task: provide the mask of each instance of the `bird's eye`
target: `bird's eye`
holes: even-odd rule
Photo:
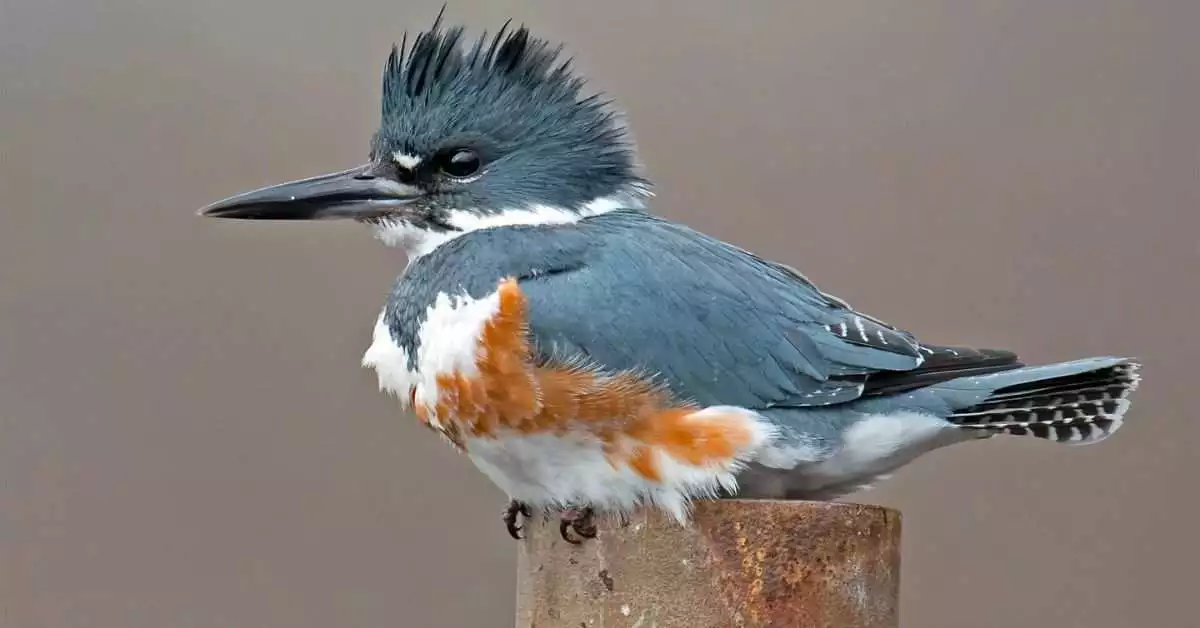
[[[443,173],[455,178],[464,178],[469,177],[477,173],[481,166],[481,159],[475,151],[468,149],[459,149],[447,153],[440,159],[439,168]]]

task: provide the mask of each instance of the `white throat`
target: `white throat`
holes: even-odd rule
[[[615,194],[594,199],[575,211],[560,207],[537,205],[525,207],[516,207],[485,215],[462,210],[450,210],[446,223],[458,230],[450,231],[437,231],[420,228],[410,223],[401,221],[381,223],[373,226],[377,238],[387,246],[402,249],[411,261],[428,254],[440,246],[458,237],[477,230],[507,226],[569,224],[587,217],[599,215],[623,208],[641,209],[652,192],[647,188],[632,187]]]

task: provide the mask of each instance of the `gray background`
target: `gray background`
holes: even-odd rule
[[[0,599],[3,628],[511,626],[514,547],[496,519],[504,497],[447,447],[398,411],[358,362],[389,283],[404,261],[353,225],[248,225],[199,220],[195,208],[240,189],[358,164],[377,121],[379,72],[389,45],[406,29],[427,26],[441,2],[229,0],[199,2],[0,0]],[[593,82],[624,105],[660,194],[655,210],[800,268],[857,306],[936,341],[1017,348],[1032,362],[1111,353],[1141,355],[1147,378],[1125,430],[1102,446],[1078,449],[1008,439],[929,455],[860,500],[901,507],[906,513],[903,624],[922,628],[1191,626],[1195,620],[1197,419],[1194,415],[1200,159],[1200,4],[1193,0],[705,2],[455,1],[448,17],[491,30],[509,15],[570,46]]]

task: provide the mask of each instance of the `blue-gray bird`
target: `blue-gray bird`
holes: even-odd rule
[[[622,515],[642,506],[660,508],[685,522],[692,501],[727,496],[827,500],[867,487],[927,451],[1005,433],[1071,444],[1097,443],[1119,429],[1139,379],[1137,360],[1101,357],[1027,367],[1010,351],[934,345],[853,308],[788,267],[648,212],[651,184],[640,172],[624,127],[606,99],[583,93],[584,82],[556,47],[523,27],[467,40],[462,27],[443,27],[441,14],[431,28],[393,47],[383,73],[381,121],[366,164],[341,172],[275,185],[230,197],[200,210],[207,217],[265,220],[353,219],[371,227],[383,242],[406,251],[409,260],[379,315],[363,364],[376,370],[379,386],[464,454],[512,500],[503,518],[511,535],[520,538],[520,520],[539,513],[560,518],[563,536],[574,542],[595,534],[594,513]]]

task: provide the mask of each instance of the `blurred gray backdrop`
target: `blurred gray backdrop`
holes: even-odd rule
[[[360,163],[377,120],[380,67],[401,31],[428,26],[441,0],[216,0],[205,2],[0,0],[0,623],[5,628],[511,627],[514,548],[497,519],[505,498],[459,457],[376,391],[374,375],[358,366],[378,308],[404,260],[353,225],[253,225],[200,220],[193,210],[233,191]],[[455,0],[447,18],[492,30],[509,15],[568,45],[593,82],[625,107],[659,194],[656,211],[798,267],[853,304],[935,341],[1015,348],[1035,362],[1111,353],[1143,356],[1146,380],[1124,431],[1101,446],[1078,449],[1007,439],[930,454],[860,500],[900,507],[905,513],[903,624],[922,628],[1195,626],[1198,422],[1194,417],[1200,162],[1200,4],[1192,0],[951,0],[810,2]]]

